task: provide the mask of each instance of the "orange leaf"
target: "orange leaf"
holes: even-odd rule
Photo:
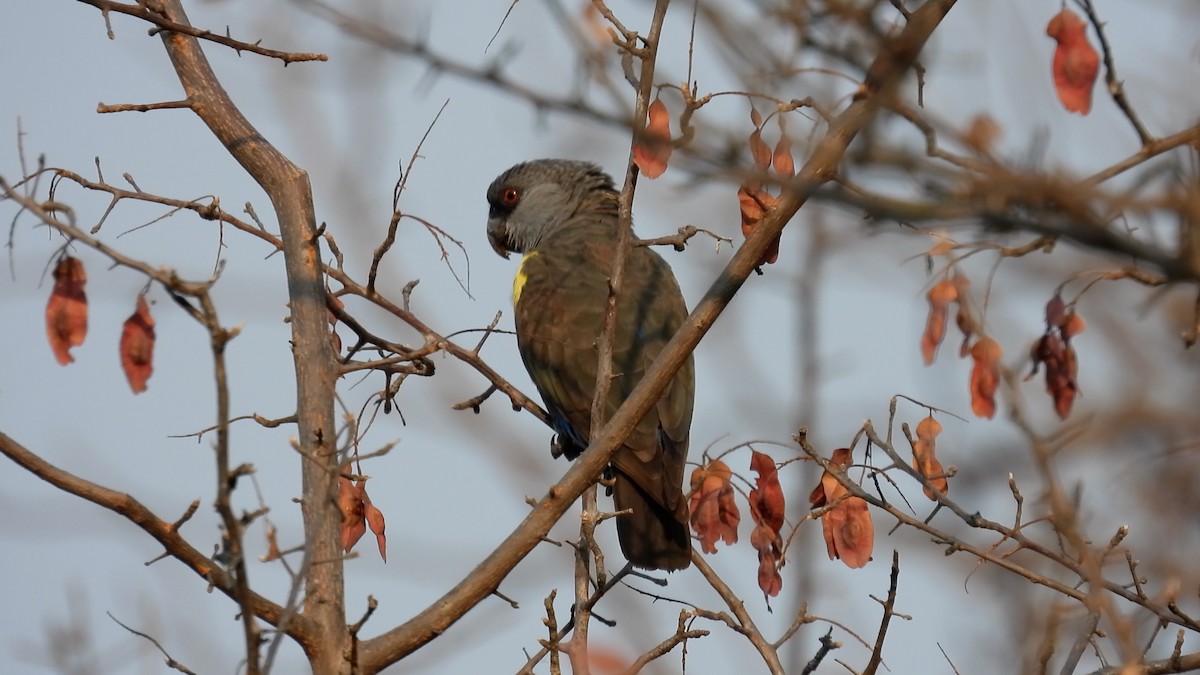
[[[1045,308],[1045,318],[1048,330],[1061,327],[1065,319],[1066,313],[1066,305],[1059,294],[1055,294],[1047,304]]]
[[[986,114],[976,114],[971,120],[962,137],[963,142],[970,148],[981,153],[988,153],[1002,132],[999,125],[993,118]]]
[[[825,469],[818,484],[811,494],[809,500],[812,508],[819,508],[831,503],[838,489],[844,491],[844,488],[834,475]],[[831,464],[843,470],[847,469],[852,462],[852,451],[848,448],[840,448],[833,452],[830,459]]]
[[[1049,20],[1046,31],[1057,43],[1052,65],[1054,85],[1061,103],[1067,111],[1086,115],[1091,111],[1092,95],[1099,68],[1099,55],[1089,42],[1086,35],[1087,25],[1078,15],[1066,8]]]
[[[734,489],[730,482],[732,473],[728,466],[719,460],[714,460],[705,466],[696,468],[691,475],[692,494],[690,499],[691,525],[701,540],[702,550],[707,553],[713,554],[717,552],[716,542],[721,539],[727,546],[737,542],[737,527],[740,521],[740,514],[734,499]]]
[[[365,519],[371,531],[376,537],[378,549],[382,560],[386,563],[387,559],[386,551],[385,520],[382,513],[371,501],[366,491],[366,479],[359,482],[359,490],[365,509]]]
[[[82,262],[75,257],[65,256],[58,261],[54,271],[55,285],[47,305],[45,316],[48,340],[57,360],[61,366],[75,361],[70,353],[70,348],[83,344],[87,332],[88,308],[85,291],[86,273]]]
[[[760,549],[759,554],[759,565],[757,578],[760,589],[764,592],[765,597],[776,597],[782,589],[782,578],[779,572],[781,564],[778,559],[778,551],[767,552]]]
[[[670,114],[664,103],[657,97],[650,105],[648,111],[648,122],[644,131],[636,141],[633,148],[634,162],[647,178],[653,179],[662,175],[665,171],[672,152],[670,128]]]
[[[789,178],[795,175],[795,169],[793,159],[791,153],[791,142],[788,136],[781,129],[781,134],[773,152],[773,167],[777,174],[785,178]],[[780,120],[785,119],[780,116]]]
[[[752,519],[756,526],[751,534],[750,543],[758,552],[759,563],[758,580],[760,588],[767,598],[777,596],[782,587],[782,579],[778,571],[782,566],[782,541],[780,533],[784,520],[784,496],[778,480],[777,467],[771,457],[753,450],[749,468],[757,473],[756,486],[748,496]]]
[[[982,337],[972,346],[971,353],[974,363],[970,378],[971,405],[973,413],[980,417],[992,418],[995,413],[995,394],[1000,378],[998,362],[1002,356],[1002,349],[996,341],[989,337]]]
[[[1079,392],[1077,381],[1078,362],[1076,354],[1069,342],[1070,338],[1082,333],[1086,323],[1073,309],[1069,310],[1057,294],[1046,305],[1046,331],[1031,349],[1032,369],[1025,379],[1030,379],[1036,374],[1040,366],[1045,365],[1046,388],[1054,401],[1056,414],[1064,420],[1069,416],[1073,403]]]
[[[831,504],[838,504],[838,498],[846,496],[847,489],[831,475],[827,472],[822,476],[821,485],[816,489],[820,491],[822,501],[818,506],[825,506]],[[826,519],[829,514],[833,512],[832,508],[821,516],[823,533],[823,537],[826,543],[828,557],[832,560],[838,558],[836,539],[834,535],[834,523]],[[830,476],[831,484],[826,484],[825,476]]]
[[[873,548],[873,526],[866,501],[848,494],[847,488],[827,469],[822,475],[820,482],[810,495],[810,502],[814,508],[828,506],[832,507],[821,516],[824,537],[830,560],[840,558],[849,567],[856,569],[865,565],[870,559]],[[844,471],[852,464],[852,452],[848,447],[833,451],[829,464]]]
[[[1085,320],[1079,315],[1072,310],[1064,318],[1060,329],[1063,337],[1064,341],[1069,341],[1073,337],[1082,333],[1086,326]]]
[[[761,127],[763,123],[763,119],[761,114],[751,105],[750,112],[750,118],[754,127],[758,128]]]
[[[591,672],[601,675],[627,672],[632,660],[622,654],[618,650],[610,646],[597,646],[593,641],[587,650],[587,664]]]
[[[120,344],[120,356],[123,369],[134,394],[144,392],[147,387],[147,382],[153,371],[153,351],[155,343],[154,321],[143,293],[138,295],[135,312],[124,322]]]
[[[344,552],[349,552],[366,531],[365,508],[357,485],[345,476],[340,476],[339,481],[339,489],[338,502],[342,515],[341,543]]]
[[[955,250],[958,246],[957,242],[941,233],[935,233],[933,236],[935,240],[935,244],[925,253],[926,256],[933,257],[947,254]]]
[[[342,349],[342,342],[340,337],[337,332],[336,328],[338,321],[338,315],[331,309],[327,308],[327,319],[331,327],[330,339],[334,354],[340,354]],[[338,297],[330,293],[327,297],[329,302],[339,309],[344,309],[344,302]]]
[[[761,171],[766,171],[772,162],[772,151],[765,141],[761,138],[761,128],[755,128],[748,140],[755,168]]]
[[[870,561],[873,548],[874,531],[867,501],[852,495],[844,498],[821,518],[831,559],[840,558],[845,565],[852,569],[862,568]]]
[[[1061,419],[1066,419],[1069,415],[1078,391],[1076,378],[1077,374],[1077,360],[1074,348],[1069,345],[1064,346],[1064,358],[1060,370],[1055,379],[1055,386],[1051,391],[1055,401],[1056,412]]]
[[[943,466],[935,455],[937,435],[942,431],[942,426],[930,415],[918,424],[915,431],[917,440],[913,442],[913,467],[926,481],[943,494],[948,494],[948,481]],[[926,496],[930,499],[936,501],[938,496],[927,485],[922,488]]]
[[[926,365],[932,364],[936,356],[937,351],[945,335],[948,318],[948,306],[958,299],[958,287],[953,280],[947,278],[934,285],[926,296],[930,307],[926,326],[921,339],[921,352]]]
[[[955,317],[955,321],[956,325],[963,336],[963,340],[960,346],[959,357],[964,358],[970,354],[970,342],[977,329],[977,324],[970,310],[968,305],[960,300]]]
[[[778,536],[784,521],[784,495],[778,479],[777,467],[771,457],[753,450],[749,468],[757,473],[756,486],[750,493],[749,501],[758,506],[758,517],[755,522],[767,526]]]
[[[759,221],[776,206],[778,200],[764,190],[743,185],[739,188],[738,195],[741,217],[741,226],[744,237],[750,238]],[[779,250],[780,238],[778,235],[768,247],[757,264],[772,264],[777,261]]]

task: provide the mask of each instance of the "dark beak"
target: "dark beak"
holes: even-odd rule
[[[509,257],[508,239],[508,235],[506,227],[503,221],[498,219],[489,219],[487,230],[487,235],[492,248],[497,254],[506,259]]]

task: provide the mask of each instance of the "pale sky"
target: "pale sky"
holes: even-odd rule
[[[232,97],[265,137],[311,173],[318,210],[360,280],[390,217],[392,184],[444,102],[447,107],[422,149],[401,205],[462,241],[469,256],[470,297],[459,288],[424,228],[407,220],[380,281],[394,290],[419,277],[412,309],[443,334],[485,326],[502,310],[501,327],[511,328],[510,284],[515,264],[495,256],[486,243],[484,188],[516,161],[554,155],[595,161],[620,177],[628,147],[626,135],[566,115],[542,114],[501,91],[428,71],[423,63],[368,48],[287,2],[188,2],[193,24],[280,49],[328,53],[330,62],[288,65],[208,44],[204,47]],[[967,416],[967,363],[953,358],[954,333],[933,368],[922,366],[917,345],[926,307],[920,237],[865,233],[856,214],[821,210],[834,245],[822,263],[815,314],[821,379],[816,401],[800,401],[799,292],[815,209],[806,208],[785,232],[780,262],[749,282],[697,351],[698,390],[691,459],[753,440],[779,462],[799,455],[789,438],[803,424],[825,452],[848,443],[864,418],[884,427],[889,397],[900,392]],[[63,469],[134,496],[170,521],[198,497],[203,506],[183,531],[204,552],[217,542],[211,439],[177,438],[213,424],[214,397],[206,335],[156,286],[150,292],[159,339],[148,393],[133,396],[118,367],[117,339],[144,279],[79,248],[89,273],[90,333],[69,367],[57,366],[43,335],[48,263],[61,242],[24,216],[0,282],[5,349],[0,350],[0,429]],[[133,525],[2,462],[0,472],[0,576],[8,581],[0,621],[0,657],[12,672],[162,673],[158,652],[105,617],[154,635],[172,655],[199,673],[237,673],[242,648],[235,605],[171,559],[143,566],[161,550]],[[481,392],[487,383],[463,364],[437,355],[438,377],[406,381],[397,400],[404,416],[379,417],[361,445],[365,452],[396,440],[392,453],[367,464],[372,499],[388,518],[389,563],[383,564],[366,538],[347,567],[347,614],[359,617],[370,593],[381,602],[364,633],[371,637],[411,617],[469,572],[524,517],[526,495],[539,497],[567,465],[548,456],[549,431],[496,396],[476,415],[448,407]],[[26,156],[94,178],[96,156],[113,184],[127,171],[144,191],[182,199],[216,194],[227,211],[240,214],[247,200],[274,230],[269,201],[191,113],[183,110],[97,115],[96,103],[142,103],[176,99],[181,91],[160,44],[140,22],[113,15],[116,41],[108,41],[100,12],[77,3],[16,3],[0,24],[0,50],[9,66],[0,108],[0,175],[11,182],[21,176],[15,141],[20,120]],[[799,603],[873,640],[891,552],[901,550],[900,610],[914,620],[893,622],[884,654],[891,673],[951,672],[937,645],[966,673],[1007,673],[1023,618],[999,603],[1013,581],[991,568],[978,571],[965,555],[946,558],[921,535],[876,522],[875,561],[858,571],[826,559],[818,522],[804,522],[789,552],[782,593],[768,613],[757,584],[747,522],[739,545],[710,558],[772,641],[789,625]],[[959,3],[928,50],[926,108],[953,125],[986,111],[1002,126],[1001,155],[1022,158],[1043,137],[1042,165],[1089,173],[1137,150],[1137,139],[1099,86],[1091,117],[1068,116],[1058,105],[1048,80],[1053,45],[1043,27],[1059,3],[1022,0],[1006,3]],[[229,230],[223,251],[213,224],[183,213],[137,230],[164,210],[121,203],[100,232],[110,245],[195,280],[208,277],[219,254],[227,265],[215,292],[223,323],[242,328],[229,350],[234,414],[288,415],[294,407],[281,255]],[[426,33],[433,50],[478,65],[515,49],[510,74],[550,96],[563,92],[576,75],[574,56],[542,2],[518,3],[489,53],[483,53],[508,3],[424,1],[383,10],[375,20],[403,34]],[[572,582],[569,550],[542,544],[501,585],[520,609],[489,599],[395,671],[424,673],[513,672],[544,636],[542,600],[556,587],[560,622],[568,615]],[[1196,81],[1195,14],[1181,0],[1149,3],[1103,2],[1121,74],[1151,131],[1167,134],[1191,124],[1200,108],[1200,91],[1176,83]],[[685,172],[669,170],[662,179],[640,183],[636,217],[641,236],[667,235],[689,222],[741,240],[734,189],[719,184],[695,188]],[[973,420],[968,424],[944,421],[943,462],[958,465],[980,488],[963,502],[1002,522],[1010,518],[1006,472],[1033,479],[1023,453],[979,467],[980,454],[1021,443],[1010,423]],[[298,471],[287,428],[269,432],[244,421],[233,428],[234,462],[251,462],[283,547],[299,543]],[[596,609],[619,627],[592,629],[592,645],[634,657],[672,634],[680,607],[620,589]],[[1018,363],[1025,340],[1041,331],[1041,307],[1057,280],[1003,267],[995,284],[1012,290],[992,298],[993,331]],[[761,662],[746,640],[722,626],[700,621],[714,635],[688,644],[688,670],[697,674],[759,671]],[[681,254],[664,251],[693,304],[731,253],[702,241]],[[659,71],[681,79],[687,56],[688,11],[677,2],[665,32]],[[511,336],[495,336],[483,351],[488,363],[532,395]],[[802,518],[815,474],[795,464],[783,472],[791,524]],[[737,87],[714,53],[700,35],[696,69],[702,91]],[[725,610],[696,572],[673,574],[666,595]],[[86,650],[71,669],[46,657],[69,624],[86,630]],[[93,226],[107,200],[64,185],[60,193],[85,228]],[[255,589],[281,602],[288,582],[278,565],[254,562],[249,567]],[[842,643],[820,672],[841,672],[832,657],[861,668],[870,651],[836,628]],[[397,320],[357,308],[374,331],[411,344],[420,339]],[[347,378],[339,391],[354,415],[383,380]],[[796,670],[813,655],[827,623],[802,630],[788,656]],[[713,125],[748,125],[743,101],[713,107]],[[648,3],[611,3],[628,26],[646,26]],[[1111,356],[1100,338],[1079,341],[1081,360],[1097,363]],[[303,655],[288,641],[275,671],[299,672]],[[1105,387],[1093,386],[1079,403],[1079,415],[1107,401]],[[1177,338],[1152,323],[1147,344],[1177,349]],[[849,92],[847,81],[814,80],[814,92]],[[680,666],[675,652],[645,672],[672,673]],[[550,534],[575,537],[578,523],[569,515]],[[252,486],[238,490],[239,508],[258,508]],[[265,549],[258,523],[246,535],[256,556]],[[743,449],[728,461],[746,477],[749,455]],[[451,263],[466,281],[467,262],[451,247]],[[611,561],[620,560],[612,530],[604,534]],[[1040,381],[1023,390],[1030,401],[1042,400]],[[1109,536],[1106,516],[1096,514],[1097,537]],[[923,516],[919,487],[905,490]],[[924,413],[910,406],[902,418],[914,424]]]

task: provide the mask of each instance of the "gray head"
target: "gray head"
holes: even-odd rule
[[[487,230],[489,241],[496,252],[506,258],[511,251],[523,253],[536,248],[546,235],[569,223],[586,203],[590,212],[615,211],[616,193],[612,179],[597,166],[587,162],[556,159],[541,159],[515,165],[496,178],[487,190],[489,213]]]

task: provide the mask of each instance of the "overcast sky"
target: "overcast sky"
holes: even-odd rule
[[[513,162],[549,155],[592,160],[619,175],[629,146],[623,133],[567,116],[538,114],[522,100],[365,46],[285,2],[188,2],[193,24],[280,49],[328,53],[330,62],[292,65],[205,45],[223,84],[257,128],[312,175],[318,213],[347,255],[347,268],[361,279],[389,218],[394,180],[444,103],[409,181],[401,207],[439,225],[467,249],[450,248],[451,272],[425,229],[408,220],[380,278],[391,290],[419,277],[412,308],[442,334],[485,326],[502,310],[501,327],[511,328],[510,283],[516,263],[495,257],[484,236],[486,185]],[[931,369],[921,365],[917,345],[926,307],[920,238],[864,232],[855,213],[807,208],[785,233],[780,262],[748,284],[697,351],[698,389],[691,458],[753,440],[779,461],[798,456],[789,436],[805,424],[825,451],[847,444],[864,418],[884,426],[889,397],[900,392],[966,415],[967,364],[946,355]],[[181,438],[213,422],[211,363],[205,334],[156,287],[150,290],[159,339],[148,393],[133,396],[119,369],[116,342],[145,279],[78,248],[89,272],[90,333],[69,367],[57,366],[45,341],[43,311],[51,286],[46,266],[61,242],[27,217],[18,220],[0,288],[5,319],[0,364],[0,429],[65,470],[133,495],[169,521],[198,498],[203,506],[184,531],[202,552],[217,543],[211,439]],[[152,634],[177,658],[199,673],[236,673],[241,653],[235,605],[171,559],[145,567],[161,550],[131,524],[6,465],[0,471],[0,572],[7,594],[0,612],[0,659],[22,672],[162,673],[160,655],[104,615]],[[275,230],[268,200],[189,111],[97,115],[96,104],[170,101],[182,95],[159,41],[140,22],[113,15],[113,42],[98,11],[80,4],[44,1],[10,5],[0,23],[0,51],[8,65],[0,107],[0,175],[11,182],[21,174],[16,142],[19,122],[27,165],[44,153],[49,164],[95,178],[95,157],[113,184],[128,172],[142,190],[176,198],[219,197],[225,210],[240,214],[246,201]],[[409,618],[460,579],[514,527],[566,465],[548,457],[549,431],[495,396],[478,416],[448,407],[481,392],[487,383],[467,368],[439,354],[437,378],[405,382],[396,414],[378,419],[363,442],[365,452],[397,440],[392,454],[367,464],[372,499],[388,517],[389,563],[381,563],[368,540],[347,567],[347,613],[357,618],[371,593],[382,603],[364,632],[373,636]],[[875,562],[854,572],[826,559],[818,523],[802,525],[783,572],[785,590],[766,612],[745,525],[742,544],[712,558],[719,572],[737,590],[770,640],[787,628],[799,602],[872,640],[891,553],[901,549],[900,610],[914,619],[893,624],[884,655],[892,673],[949,672],[938,645],[967,673],[1012,672],[1010,645],[1021,619],[998,608],[1008,580],[993,570],[977,571],[965,555],[946,559],[922,537],[877,524]],[[1044,165],[1087,174],[1137,150],[1137,139],[1099,86],[1092,116],[1070,116],[1058,106],[1048,77],[1053,45],[1043,28],[1059,3],[1021,0],[1003,3],[959,3],[929,48],[926,106],[952,125],[985,111],[1001,123],[1001,153],[1021,158],[1035,145]],[[164,210],[122,203],[100,233],[124,252],[198,280],[209,276],[218,256],[227,263],[215,293],[223,323],[242,328],[229,350],[234,414],[289,415],[294,402],[281,256],[232,231],[221,242],[214,224],[182,213],[137,230]],[[576,61],[542,2],[519,2],[487,54],[508,3],[428,1],[378,11],[375,21],[403,34],[426,33],[433,49],[470,64],[511,57],[511,75],[553,96],[574,80]],[[515,672],[544,635],[542,599],[557,587],[559,619],[569,613],[570,551],[542,544],[500,587],[521,609],[490,599],[402,666],[405,672]],[[1200,90],[1177,83],[1196,81],[1195,13],[1179,2],[1127,2],[1100,2],[1130,95],[1137,101],[1172,101],[1139,108],[1151,131],[1166,134],[1191,124],[1200,108]],[[639,235],[662,235],[690,222],[740,240],[736,200],[728,186],[694,187],[681,171],[641,183],[636,216]],[[299,543],[298,471],[287,428],[268,432],[245,422],[234,427],[235,462],[251,462],[284,546]],[[596,609],[620,627],[592,629],[593,644],[633,657],[671,634],[680,607],[622,589]],[[1041,306],[1054,282],[1025,278],[1019,269],[1002,269],[996,281],[1013,292],[993,298],[997,339],[1015,345],[1040,331]],[[1017,441],[1005,422],[945,423],[943,461],[970,473],[973,454]],[[746,640],[718,625],[704,624],[715,636],[688,644],[689,673],[725,673],[758,659]],[[799,287],[818,278],[817,348],[822,378],[817,400],[800,400]],[[665,252],[693,305],[731,254],[702,241],[681,254]],[[688,12],[677,2],[665,32],[660,70],[681,79],[687,59]],[[1030,471],[1018,461],[974,477],[994,493],[968,503],[1006,521],[1006,473]],[[532,394],[511,337],[496,336],[483,351],[488,363]],[[696,70],[702,91],[738,86],[700,35]],[[674,574],[666,594],[724,610],[697,573]],[[276,565],[253,562],[249,574],[258,591],[281,601],[288,582]],[[64,186],[58,196],[91,228],[107,200]],[[818,219],[832,240],[818,277],[805,268],[804,247]],[[799,518],[814,475],[796,468],[785,474],[791,521]],[[60,632],[71,626],[87,631],[78,670],[53,663],[47,654],[76,640]],[[413,344],[420,338],[392,318],[364,310],[360,316],[378,333]],[[342,399],[355,415],[381,380],[346,380]],[[797,637],[792,665],[808,661],[827,625],[819,624]],[[842,660],[861,667],[870,651],[837,629]],[[629,26],[646,26],[647,3],[611,3]],[[744,102],[713,107],[714,124],[745,124]],[[288,642],[276,672],[297,672],[304,659]],[[1081,340],[1081,359],[1105,360],[1101,345]],[[255,524],[246,537],[256,555],[263,550],[262,527]],[[1079,404],[1081,412],[1106,400],[1098,386]],[[576,521],[568,516],[551,536],[573,538]],[[258,507],[252,489],[241,485],[239,508]],[[1176,336],[1150,331],[1148,344],[1177,345]],[[813,91],[848,93],[850,85],[819,82]],[[669,656],[652,672],[673,673],[679,660]],[[619,556],[611,530],[606,534],[611,567]],[[747,452],[730,461],[746,476]]]

